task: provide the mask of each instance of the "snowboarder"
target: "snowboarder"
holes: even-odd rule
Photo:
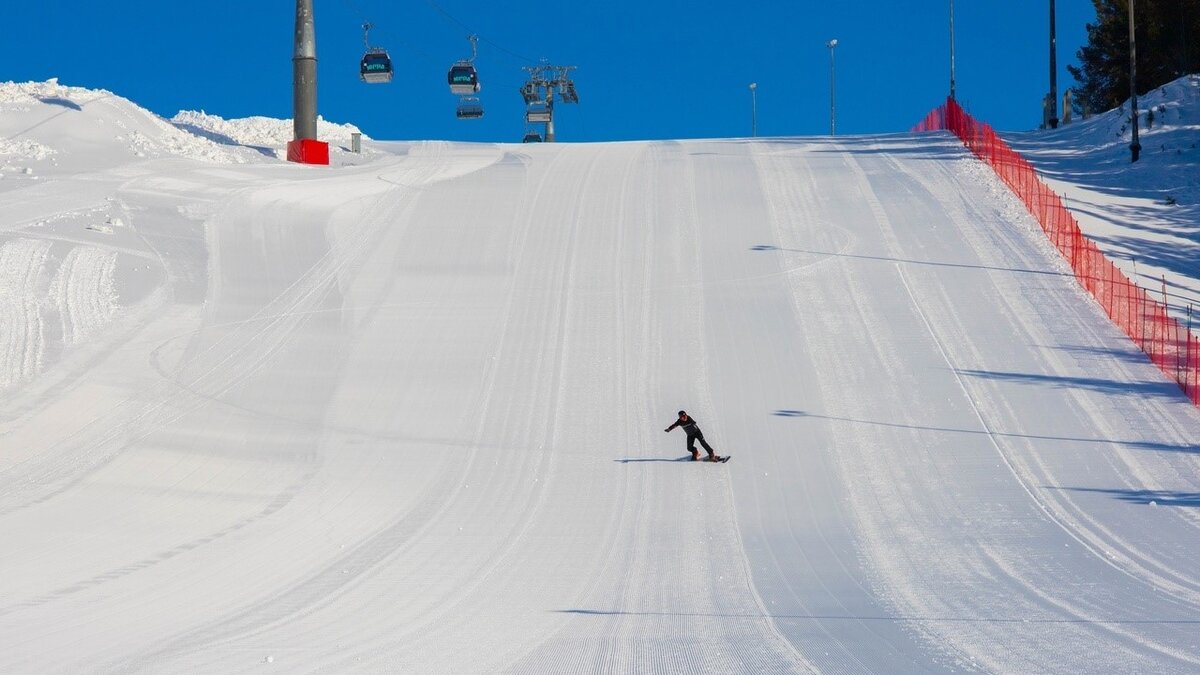
[[[683,409],[678,412],[679,419],[665,429],[667,433],[677,427],[682,427],[687,435],[687,449],[691,454],[694,461],[699,459],[699,452],[694,445],[697,440],[708,453],[708,461],[723,461],[721,457],[717,456],[714,451],[705,440],[703,434],[695,420],[688,415]]]

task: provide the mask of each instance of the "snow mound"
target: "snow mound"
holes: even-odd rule
[[[0,139],[0,155],[10,155],[33,160],[43,160],[57,153],[55,150],[35,141],[28,139],[20,139],[16,140],[4,139]]]
[[[257,116],[240,119],[227,119],[201,111],[180,111],[169,121],[107,90],[67,86],[52,79],[42,82],[0,82],[0,154],[9,170],[56,157],[86,159],[67,162],[79,168],[97,169],[134,158],[180,157],[215,163],[240,163],[263,161],[263,155],[283,159],[294,132],[292,120]],[[350,147],[352,135],[361,131],[353,124],[334,124],[318,118],[318,137],[336,146]]]
[[[0,134],[5,140],[0,146],[0,154],[11,155],[29,161],[39,161],[55,155],[65,157],[91,156],[79,165],[91,168],[120,162],[126,158],[184,157],[208,162],[239,163],[247,161],[240,153],[233,153],[211,139],[191,134],[168,123],[157,115],[109,91],[61,85],[55,78],[44,82],[0,83]]]
[[[97,100],[113,96],[113,92],[61,85],[55,77],[44,82],[27,82],[23,83],[7,82],[0,82],[0,111],[16,110],[27,111],[38,103],[74,104],[77,108]]]
[[[1179,78],[1147,93],[1138,99],[1139,126],[1139,141],[1147,153],[1160,152],[1184,153],[1190,150],[1194,151],[1200,138],[1200,75],[1193,74]],[[1077,123],[1079,132],[1078,142],[1088,147],[1109,148],[1116,146],[1126,148],[1131,141],[1132,129],[1130,114],[1130,103],[1127,99],[1121,106]]]
[[[238,119],[227,119],[201,111],[181,111],[169,121],[177,127],[191,133],[209,138],[220,143],[235,144],[249,147],[282,149],[294,138],[293,120],[256,116]],[[350,145],[352,134],[362,132],[353,124],[335,124],[318,117],[318,136],[321,140],[334,144]],[[369,138],[363,134],[364,141]]]

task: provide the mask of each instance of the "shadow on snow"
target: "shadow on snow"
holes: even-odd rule
[[[1147,505],[1153,503],[1158,506],[1200,507],[1200,492],[1190,492],[1167,490],[1149,490],[1086,488],[1048,488],[1084,493],[1092,493],[1106,495],[1129,503]]]
[[[1107,438],[1086,438],[1043,435],[1010,433],[980,429],[969,429],[927,426],[895,423],[816,414],[794,409],[780,409],[773,412],[774,416],[790,418],[811,418],[851,424],[878,426],[892,428],[976,435],[992,435],[997,437],[1101,444],[1114,444],[1136,449],[1176,452],[1200,453],[1200,445],[1176,445],[1144,441],[1111,439]]]
[[[1088,624],[1092,625],[1175,624],[1200,624],[1200,619],[1138,619],[1134,618],[1098,619],[1062,619],[1014,617],[938,617],[861,615],[849,614],[777,614],[737,612],[722,613],[716,612],[701,612],[633,611],[574,608],[570,609],[552,610],[558,613],[573,614],[585,616],[687,617],[754,618],[824,621],[857,621],[943,623],[1003,623],[1026,624]]]

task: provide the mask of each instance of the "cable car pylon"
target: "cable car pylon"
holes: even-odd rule
[[[554,115],[555,93],[563,103],[577,104],[579,100],[575,85],[569,74],[577,66],[557,66],[543,63],[537,66],[527,66],[522,68],[530,74],[529,79],[519,90],[526,105],[525,120],[527,126],[534,124],[545,124],[545,131],[541,140],[551,142],[555,142]],[[525,141],[530,143],[533,132],[527,132]]]

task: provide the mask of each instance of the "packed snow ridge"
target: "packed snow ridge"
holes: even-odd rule
[[[283,159],[287,142],[293,138],[292,121],[255,116],[242,119],[227,120],[201,111],[181,111],[170,120],[166,120],[109,91],[61,85],[55,78],[44,82],[0,83],[0,110],[10,114],[31,113],[38,107],[49,106],[60,108],[63,116],[101,105],[117,114],[98,113],[70,118],[73,124],[85,120],[84,128],[72,129],[70,136],[98,143],[108,138],[137,158],[173,156],[222,163],[240,163],[260,161],[263,154]],[[53,133],[41,133],[32,125],[0,140],[0,156],[6,161],[0,172],[23,171],[27,168],[13,163],[27,160],[41,160],[68,150],[54,145],[57,140],[65,144],[67,139]],[[362,133],[353,125],[332,123],[318,119],[318,136],[332,144],[349,146],[352,133]]]

